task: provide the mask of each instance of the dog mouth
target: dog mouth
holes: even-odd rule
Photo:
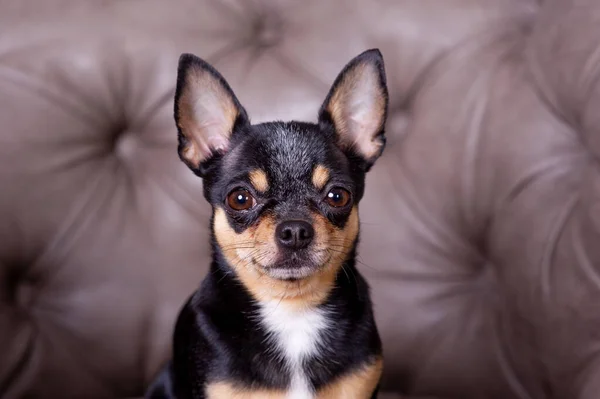
[[[291,267],[285,266],[276,266],[265,269],[266,274],[275,279],[293,282],[309,277],[316,271],[314,267],[308,266]]]
[[[323,268],[328,263],[329,259],[325,250],[308,254],[303,254],[293,253],[286,257],[275,262],[271,265],[265,266],[260,264],[254,260],[254,264],[260,268],[264,274],[274,279],[292,282],[304,279],[313,275]]]

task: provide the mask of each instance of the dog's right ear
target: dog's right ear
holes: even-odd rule
[[[319,123],[323,126],[331,126],[336,133],[338,146],[347,153],[351,153],[361,159],[364,170],[368,171],[381,154],[385,146],[384,129],[387,115],[388,101],[388,95],[383,57],[378,49],[372,49],[364,52],[354,58],[345,66],[336,79],[320,110],[319,117]]]
[[[228,84],[219,72],[206,62],[191,54],[181,54],[179,61],[176,92],[175,96],[174,115],[178,131],[178,150],[181,160],[196,174],[203,177],[207,163],[217,155],[222,155],[229,149],[231,136],[234,131],[250,124],[246,112],[239,102]]]

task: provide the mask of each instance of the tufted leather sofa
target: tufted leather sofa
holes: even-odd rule
[[[193,52],[212,62],[226,77],[256,122],[272,119],[316,119],[317,109],[335,75],[346,61],[366,48],[380,47],[386,60],[391,99],[387,149],[368,177],[366,197],[361,208],[361,268],[371,284],[386,357],[384,392],[466,399],[598,399],[600,392],[600,2],[592,0],[324,0],[101,0],[0,0],[0,398],[119,398],[139,396],[168,355],[172,327],[179,308],[205,274],[209,260],[207,226],[208,208],[201,196],[201,183],[177,158],[172,106],[177,58],[181,52]]]

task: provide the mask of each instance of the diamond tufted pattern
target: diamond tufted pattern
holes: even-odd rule
[[[194,52],[212,63],[225,75],[255,122],[273,119],[314,119],[331,80],[346,61],[366,48],[379,47],[385,56],[391,99],[387,150],[368,177],[366,198],[361,206],[362,240],[360,248],[361,270],[370,281],[386,357],[383,390],[388,394],[432,395],[443,398],[480,399],[597,399],[600,386],[600,168],[600,85],[600,5],[594,0],[372,0],[243,0],[46,0],[0,1],[0,398],[119,398],[139,396],[168,356],[171,332],[178,310],[206,272],[209,258],[207,220],[210,212],[203,199],[201,183],[178,161],[172,107],[177,57],[183,52]]]

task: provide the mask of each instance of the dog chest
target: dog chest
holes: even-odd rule
[[[310,357],[317,355],[324,334],[328,326],[328,320],[324,311],[320,309],[301,309],[291,308],[280,302],[273,301],[262,305],[261,312],[261,320],[269,335],[270,344],[275,346],[274,353],[283,357],[287,365],[291,380],[287,395],[287,399],[309,399],[314,397],[314,391],[304,368],[304,361]]]

